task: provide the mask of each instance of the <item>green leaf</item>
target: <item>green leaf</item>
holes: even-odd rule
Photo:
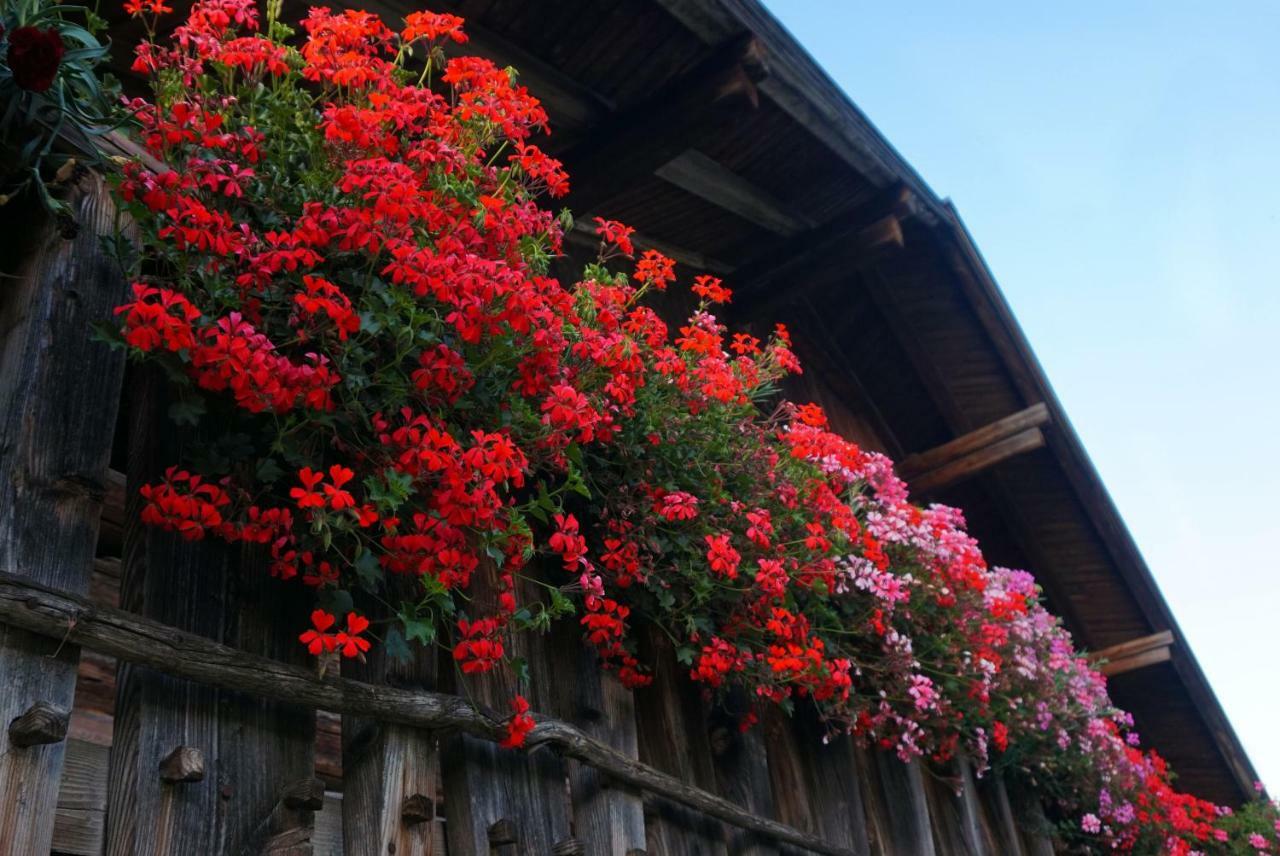
[[[511,668],[520,683],[525,684],[530,680],[530,674],[528,664],[524,657],[513,657],[510,663]]]
[[[383,643],[386,656],[397,663],[404,664],[408,663],[412,656],[412,653],[400,631],[394,627],[389,627],[386,632]]]
[[[425,646],[430,646],[436,641],[437,633],[434,622],[410,612],[406,609],[402,609],[399,616],[404,628],[406,638],[420,643]]]
[[[318,599],[320,607],[326,611],[337,616],[342,616],[355,610],[352,596],[348,591],[340,589],[326,589],[320,592]]]
[[[380,566],[375,555],[370,550],[364,550],[355,558],[354,569],[358,576],[361,587],[370,592],[377,591],[381,579]]]

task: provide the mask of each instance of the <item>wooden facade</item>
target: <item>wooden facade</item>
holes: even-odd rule
[[[102,184],[92,178],[80,190],[81,236],[68,242],[46,224],[5,223],[23,235],[0,259],[20,285],[0,295],[4,340],[0,370],[0,569],[23,577],[0,579],[0,707],[13,727],[0,736],[0,853],[583,854],[1045,854],[1053,851],[1034,797],[998,781],[977,779],[969,765],[909,765],[839,740],[825,745],[814,722],[772,715],[743,735],[730,709],[709,711],[659,638],[648,644],[656,685],[630,694],[590,665],[572,633],[553,633],[522,650],[535,676],[533,706],[634,766],[623,772],[566,739],[524,754],[499,751],[458,720],[432,719],[411,701],[460,690],[431,657],[396,666],[377,659],[318,677],[295,645],[298,603],[274,588],[255,591],[253,612],[231,607],[262,580],[253,556],[141,530],[129,497],[179,439],[153,435],[162,392],[88,334],[122,300],[124,285],[101,261],[95,236],[115,226]],[[550,112],[554,133],[546,143],[575,178],[570,204],[583,224],[597,213],[636,226],[639,240],[679,260],[684,278],[715,272],[736,290],[729,323],[761,331],[786,321],[808,370],[786,392],[824,405],[840,433],[901,460],[919,496],[961,506],[992,563],[1031,569],[1081,644],[1106,656],[1112,694],[1191,791],[1228,805],[1248,796],[1253,771],[1133,542],[954,207],[934,193],[756,0],[440,0],[426,5],[466,16],[472,51],[512,64]],[[593,242],[578,231],[558,269],[571,278]],[[465,689],[484,704],[500,705],[511,688],[477,682]],[[382,0],[352,4],[397,17],[421,4]],[[779,827],[822,842],[820,850],[779,843]],[[157,653],[126,645],[121,629],[157,639]],[[663,794],[651,772],[679,780],[689,793]],[[716,797],[760,820],[754,826],[717,807]],[[22,586],[33,582],[78,597],[63,600]],[[674,295],[662,311],[679,318],[687,307]],[[359,700],[382,699],[379,717]]]

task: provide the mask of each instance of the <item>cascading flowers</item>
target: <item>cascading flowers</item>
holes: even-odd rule
[[[726,330],[711,312],[732,293],[712,276],[693,280],[698,310],[673,332],[643,300],[677,281],[674,263],[651,249],[637,255],[628,226],[598,219],[601,255],[570,288],[547,274],[569,221],[536,203],[568,192],[566,172],[532,142],[547,116],[512,73],[477,57],[444,58],[441,41],[466,42],[459,17],[417,11],[397,33],[368,12],[311,9],[300,46],[269,6],[265,32],[251,0],[203,0],[165,42],[141,44],[133,69],[151,77],[155,100],[132,102],[146,148],[166,169],[129,164],[118,187],[145,246],[131,301],[118,309],[123,343],[174,378],[172,418],[190,426],[192,453],[144,489],[144,521],[190,540],[212,537],[261,545],[273,576],[314,588],[318,604],[299,640],[311,653],[359,657],[376,641],[402,656],[408,641],[447,646],[462,677],[511,667],[511,637],[572,615],[603,666],[633,688],[651,681],[634,641],[637,619],[668,637],[692,678],[713,692],[741,686],[766,703],[814,705],[832,731],[849,731],[903,757],[948,758],[957,753],[1030,772],[1054,795],[1069,838],[1131,852],[1223,850],[1225,829],[1213,806],[1172,791],[1161,761],[1134,748],[1127,717],[1113,708],[1100,678],[1041,604],[1029,574],[988,567],[955,509],[914,507],[888,460],[832,434],[819,407],[778,401],[775,383],[799,367],[782,326],[766,341]],[[354,612],[352,590],[387,599],[395,576],[418,582],[379,617]],[[519,746],[532,724],[527,700],[512,699],[506,746]],[[149,20],[163,9],[148,1],[134,11]]]

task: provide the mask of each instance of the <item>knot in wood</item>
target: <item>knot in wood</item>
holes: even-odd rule
[[[502,818],[495,822],[489,827],[487,835],[489,845],[496,846],[515,844],[519,841],[514,822],[508,818]]]
[[[571,836],[554,844],[551,851],[554,856],[584,856],[585,852],[584,848],[580,841],[576,838]]]
[[[159,773],[161,780],[171,783],[184,783],[197,782],[203,780],[205,773],[205,759],[202,751],[198,748],[186,746],[177,746],[159,762]]]
[[[321,810],[323,806],[325,787],[323,781],[317,778],[306,778],[291,784],[285,788],[282,797],[283,804],[289,809],[317,811]]]
[[[51,703],[43,701],[37,701],[22,714],[11,722],[8,729],[9,740],[11,745],[22,748],[59,742],[66,738],[69,722],[69,714]]]
[[[426,795],[416,793],[404,798],[401,807],[401,819],[408,827],[431,821],[435,818],[435,810],[434,801]]]

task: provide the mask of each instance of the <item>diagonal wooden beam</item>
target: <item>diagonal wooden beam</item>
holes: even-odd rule
[[[805,279],[806,274],[819,265],[840,261],[847,264],[851,261],[854,269],[873,263],[884,252],[902,246],[904,241],[901,220],[913,211],[913,196],[903,185],[895,185],[881,191],[843,215],[791,238],[775,241],[759,249],[735,271],[731,281],[736,293],[736,309],[742,318],[774,310],[780,305],[794,301],[811,290]]]
[[[590,131],[582,143],[565,153],[562,158],[574,188],[562,204],[581,215],[593,212],[602,204],[616,197],[689,148],[715,138],[738,113],[755,108],[759,102],[756,84],[768,74],[761,59],[762,49],[753,37],[744,37],[720,45],[690,71],[663,87],[656,95],[645,102],[611,116]]]
[[[1049,412],[1045,404],[1039,403],[930,450],[909,456],[900,465],[899,472],[917,494],[931,493],[961,481],[1011,457],[1043,447],[1046,439],[1040,428],[1050,422]]]
[[[658,177],[735,215],[779,235],[789,237],[813,228],[816,224],[801,212],[794,210],[762,189],[696,149],[688,149],[656,170]]]
[[[1160,632],[1114,645],[1092,653],[1089,658],[1094,663],[1098,664],[1098,669],[1103,675],[1110,677],[1171,660],[1174,637],[1172,631],[1166,630]]]

